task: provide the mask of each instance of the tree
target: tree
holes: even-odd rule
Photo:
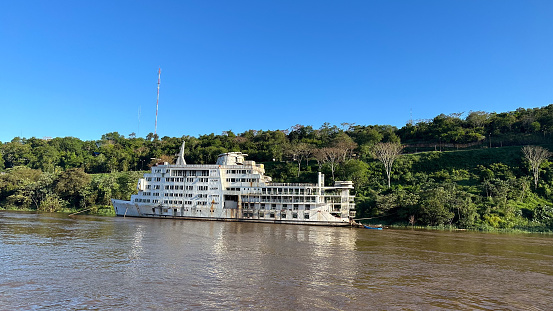
[[[69,169],[61,173],[60,174],[55,182],[55,190],[62,198],[67,200],[74,206],[79,206],[79,201],[81,198],[81,190],[87,186],[90,182],[91,177],[87,174],[81,169],[73,168],[74,169]]]
[[[335,147],[327,147],[322,149],[324,157],[324,162],[329,164],[331,170],[332,176],[332,177],[333,182],[334,180],[335,171],[339,163],[343,161],[343,150],[340,149]]]
[[[489,114],[487,112],[481,111],[470,111],[468,115],[465,120],[471,127],[476,128],[483,128],[489,118]]]
[[[23,139],[16,137],[12,141],[1,146],[1,153],[3,157],[4,164],[6,168],[11,168],[13,167],[27,165],[31,161],[33,156],[32,149],[31,145],[24,143]]]
[[[339,149],[342,153],[342,161],[346,161],[348,155],[351,158],[352,153],[355,148],[357,148],[357,143],[354,142],[353,139],[343,132],[340,132],[336,134],[331,143],[331,147]]]
[[[537,188],[538,181],[539,177],[539,169],[543,162],[547,160],[552,154],[551,152],[544,148],[539,146],[523,146],[522,150],[525,159],[529,162],[533,175],[535,188]]]
[[[5,199],[8,206],[24,209],[26,208],[30,208],[33,202],[28,190],[40,179],[41,171],[22,166],[18,166],[13,168],[8,169],[6,173],[0,174],[0,201]]]
[[[304,143],[293,143],[295,144],[291,144],[288,150],[289,155],[292,156],[293,160],[297,162],[298,164],[298,174],[297,176],[299,177],[301,169],[301,162],[306,159],[311,155],[311,149],[310,149],[308,144]]]
[[[321,168],[324,163],[324,152],[322,148],[315,148],[312,150],[312,154],[316,161],[318,166],[318,171],[321,171]]]
[[[362,161],[353,159],[347,161],[343,166],[343,180],[349,180],[353,181],[356,188],[361,188],[368,184],[369,170],[369,165]]]
[[[451,224],[455,215],[453,211],[454,203],[452,199],[454,193],[451,187],[444,187],[444,185],[437,185],[437,187],[426,190],[421,196],[420,206],[422,219],[427,223],[431,225],[442,225],[447,223]]]
[[[377,143],[373,148],[373,153],[376,158],[383,164],[386,172],[388,184],[389,189],[391,185],[391,172],[394,161],[399,157],[403,148],[400,144],[392,143]]]

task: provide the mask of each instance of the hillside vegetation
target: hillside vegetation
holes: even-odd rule
[[[48,140],[16,137],[11,141],[0,144],[0,206],[4,208],[57,211],[69,208],[86,209],[109,205],[109,198],[128,199],[135,190],[136,181],[151,165],[161,161],[173,162],[183,141],[186,141],[185,158],[188,163],[214,163],[219,154],[230,151],[241,151],[249,154],[248,159],[264,163],[268,174],[276,181],[299,182],[314,182],[318,171],[325,173],[329,184],[336,180],[353,180],[356,187],[357,216],[366,222],[440,226],[449,225],[461,228],[489,229],[518,229],[549,232],[553,227],[553,168],[547,158],[534,172],[522,151],[523,146],[538,146],[553,151],[553,104],[546,107],[499,113],[471,112],[465,114],[439,115],[433,119],[410,123],[400,129],[386,125],[359,125],[344,123],[339,126],[326,124],[317,129],[307,125],[296,125],[289,129],[272,131],[252,130],[236,134],[229,130],[221,134],[160,138],[150,133],[144,138],[137,137],[132,133],[126,137],[116,132],[105,134],[97,141],[82,141],[75,137],[56,138]],[[385,143],[402,146],[403,152],[393,163],[389,172],[385,171],[382,161],[375,157],[375,148]]]

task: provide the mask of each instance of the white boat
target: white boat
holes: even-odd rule
[[[245,160],[246,154],[239,152],[230,152],[219,155],[216,164],[188,165],[184,159],[184,144],[183,142],[176,164],[162,163],[152,167],[150,173],[146,173],[138,182],[138,194],[132,195],[130,201],[111,199],[117,216],[206,220],[238,221],[337,226],[346,226],[354,224],[355,211],[354,196],[349,193],[353,186],[352,181],[336,181],[334,186],[324,186],[324,175],[319,172],[317,184],[303,183],[273,183],[270,177],[265,175],[264,165]]]

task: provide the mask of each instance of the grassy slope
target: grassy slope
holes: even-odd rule
[[[445,169],[458,169],[473,170],[479,165],[488,166],[494,163],[502,163],[514,168],[522,166],[522,156],[521,147],[517,146],[515,147],[489,148],[473,150],[452,151],[438,152],[427,152],[415,154],[408,154],[407,157],[413,157],[414,162],[413,169],[416,171],[429,172],[433,172]]]

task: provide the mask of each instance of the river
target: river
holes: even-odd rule
[[[277,310],[498,310],[549,310],[553,308],[553,236],[535,235],[399,230],[374,230],[290,225],[82,216],[59,214],[0,211],[0,310],[235,310],[254,309]]]

